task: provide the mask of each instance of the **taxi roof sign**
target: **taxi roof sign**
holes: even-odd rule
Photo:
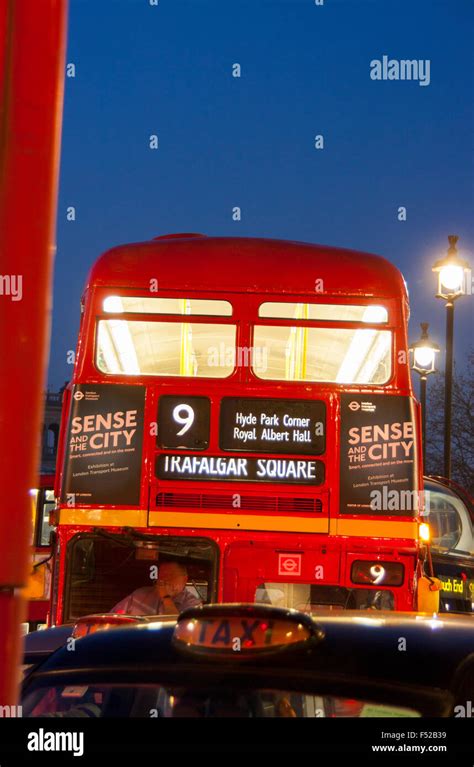
[[[74,625],[72,633],[72,637],[77,639],[97,631],[123,627],[126,625],[134,624],[147,621],[143,616],[133,616],[117,614],[105,614],[101,613],[84,616],[78,619]]]
[[[324,633],[311,617],[295,610],[252,604],[225,604],[223,605],[210,605],[186,610],[180,614],[174,631],[173,642],[176,647],[182,650],[207,656],[218,655],[232,660],[308,646],[323,638]]]

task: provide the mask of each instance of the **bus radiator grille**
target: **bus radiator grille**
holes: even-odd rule
[[[235,494],[188,494],[167,492],[169,493],[158,493],[156,497],[156,509],[172,508],[213,509],[240,511],[263,511],[279,513],[290,513],[294,512],[307,513],[322,513],[323,509],[322,499],[307,497],[263,496],[252,496],[240,494],[239,506],[236,506]]]

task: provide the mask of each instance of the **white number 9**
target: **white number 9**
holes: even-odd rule
[[[384,579],[386,572],[384,568],[380,565],[373,565],[370,569],[370,574],[372,577],[375,584],[381,583]]]
[[[172,415],[175,422],[183,425],[183,428],[177,432],[177,436],[180,436],[187,432],[192,425],[194,421],[194,411],[192,407],[186,404],[182,403],[174,407]],[[184,410],[185,415],[183,418],[182,414]]]

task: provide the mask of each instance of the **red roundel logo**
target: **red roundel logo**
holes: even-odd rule
[[[278,556],[278,575],[282,575],[297,576],[301,575],[302,554],[280,554]]]

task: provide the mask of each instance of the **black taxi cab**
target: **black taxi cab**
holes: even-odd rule
[[[404,717],[464,717],[473,715],[474,685],[474,621],[465,616],[356,611],[321,613],[314,617],[294,610],[255,604],[226,604],[189,608],[174,619],[142,619],[133,623],[125,616],[90,616],[80,620],[62,646],[34,668],[24,681],[22,697],[23,717],[69,718],[118,718],[237,717],[273,718]]]
[[[474,502],[468,493],[455,482],[441,477],[426,477],[424,482],[426,511],[425,516],[431,530],[431,552],[435,576],[440,580],[440,611],[455,613],[474,613]]]

